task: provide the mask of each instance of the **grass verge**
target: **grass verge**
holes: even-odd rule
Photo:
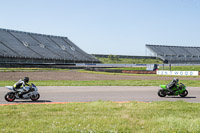
[[[158,86],[162,84],[166,84],[170,82],[172,80],[91,80],[87,81],[67,80],[47,80],[39,81],[41,80],[36,80],[34,81],[30,81],[33,83],[37,86]],[[200,82],[197,80],[181,80],[180,82],[184,83],[187,86],[196,87],[200,86]],[[16,81],[10,81],[6,80],[4,81],[0,81],[0,87],[8,86],[12,86]]]
[[[0,106],[0,132],[6,133],[9,132],[155,132],[153,133],[160,132],[200,132],[200,103],[189,103],[181,101],[173,102],[161,102],[143,103],[139,102],[123,103],[117,103],[98,101],[96,102],[82,103],[78,103],[39,105],[32,105],[28,104],[24,105]]]
[[[119,75],[134,76],[144,76],[159,77],[172,77],[172,79],[175,77],[183,77],[184,76],[174,75],[164,75],[150,74],[136,74],[122,73],[118,73],[104,72],[93,71],[83,70],[78,70],[78,72],[87,73],[96,74],[111,75]],[[200,76],[186,76],[185,77],[190,77],[196,78],[200,77]]]
[[[192,66],[171,66],[171,71],[200,71],[200,66],[190,65]],[[107,69],[122,70],[131,70],[129,71],[133,70],[131,71],[138,70],[146,70],[146,67],[126,67],[124,68],[109,68]],[[159,70],[170,70],[170,67],[169,66],[165,66],[164,69],[161,65],[159,68]]]
[[[189,66],[171,66],[171,71],[200,71],[200,66],[199,65],[195,66],[196,65],[193,65]],[[164,69],[165,70],[169,70],[170,69],[169,66],[165,66]],[[159,70],[163,70],[163,68],[164,67],[160,66]]]
[[[97,59],[98,59],[104,64],[161,64],[164,62],[158,59],[137,59],[123,58],[117,58],[119,59],[113,58],[114,59],[107,58],[103,58],[97,57]]]

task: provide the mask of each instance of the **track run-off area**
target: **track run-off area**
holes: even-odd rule
[[[181,98],[180,96],[167,96],[163,98],[159,97],[157,94],[159,87],[157,86],[38,86],[39,91],[40,95],[40,99],[36,102],[32,102],[31,100],[25,100],[17,99],[13,102],[9,102],[5,101],[4,96],[9,90],[4,87],[0,87],[0,103],[1,105],[5,104],[32,103],[39,103],[70,102],[89,102],[101,100],[104,101],[122,102],[131,101],[147,102],[158,101],[176,101],[181,100],[189,102],[200,102],[200,91],[199,87],[187,87],[187,89],[189,93],[185,98]]]

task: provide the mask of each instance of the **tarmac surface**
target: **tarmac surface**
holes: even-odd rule
[[[4,87],[0,87],[0,104],[4,104],[23,103],[43,103],[64,102],[88,102],[101,100],[104,101],[120,101],[118,102],[127,101],[138,101],[142,102],[163,101],[174,101],[181,100],[189,102],[200,102],[200,88],[198,87],[187,87],[187,89],[189,93],[187,97],[183,98],[179,96],[167,96],[163,98],[159,97],[157,94],[159,87],[151,86],[38,86],[39,91],[40,95],[40,99],[36,102],[32,102],[31,100],[20,100],[18,99],[13,102],[9,102],[5,101],[4,96],[9,90]]]

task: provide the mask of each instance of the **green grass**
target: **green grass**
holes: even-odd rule
[[[90,132],[104,132],[108,133],[117,132],[133,132],[131,133],[140,132],[150,132],[154,133],[161,132],[167,133],[172,132],[200,132],[200,103],[189,103],[181,101],[173,102],[161,102],[143,103],[139,102],[123,103],[114,103],[110,102],[96,101],[98,102],[81,103],[77,103],[41,105],[22,105],[0,106],[0,132],[4,133],[17,132],[38,132],[38,133],[42,132],[47,133],[51,132],[55,133],[62,132],[81,132],[85,133]]]
[[[200,66],[196,66],[192,65],[190,66],[173,66],[171,67],[171,71],[200,71]],[[123,68],[107,68],[107,69],[122,70],[146,70],[146,67],[127,67]],[[162,65],[161,67],[160,65],[159,70],[170,70],[169,66],[164,66],[164,69]]]
[[[162,84],[166,84],[170,82],[172,80],[92,80],[88,81],[66,80],[47,80],[39,81],[41,80],[36,80],[34,81],[30,81],[33,83],[37,86],[158,86]],[[195,87],[199,87],[200,85],[200,84],[199,80],[181,80],[180,82],[184,83],[187,86]],[[12,86],[16,81],[10,81],[6,80],[4,81],[0,81],[0,87],[8,86]]]
[[[121,68],[105,68],[107,69],[120,70],[126,70],[130,71],[137,70],[146,70],[146,67],[123,67]]]
[[[161,60],[157,59],[130,59],[126,58],[128,59],[124,58],[119,58],[119,60],[113,59],[112,60],[108,58],[101,58],[97,57],[98,61],[99,60],[104,64],[162,64],[163,62]]]
[[[171,77],[173,80],[174,76],[174,75],[164,75],[150,74],[133,74],[129,73],[131,74],[127,73],[118,73],[104,72],[90,71],[83,70],[79,70],[79,72],[87,73],[96,74],[111,75],[119,75],[134,76],[151,76],[152,78],[155,77]],[[196,78],[200,77],[198,76],[184,76],[189,78],[191,77]],[[176,77],[185,77],[183,76],[182,76],[176,75]]]
[[[171,71],[200,71],[200,65],[198,66],[190,65],[192,66],[171,66]],[[169,66],[165,66],[164,69],[162,68],[164,67],[160,66],[159,70],[168,70],[170,69]]]

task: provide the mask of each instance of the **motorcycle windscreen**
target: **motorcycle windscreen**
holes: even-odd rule
[[[32,87],[36,87],[33,83],[32,86]]]

